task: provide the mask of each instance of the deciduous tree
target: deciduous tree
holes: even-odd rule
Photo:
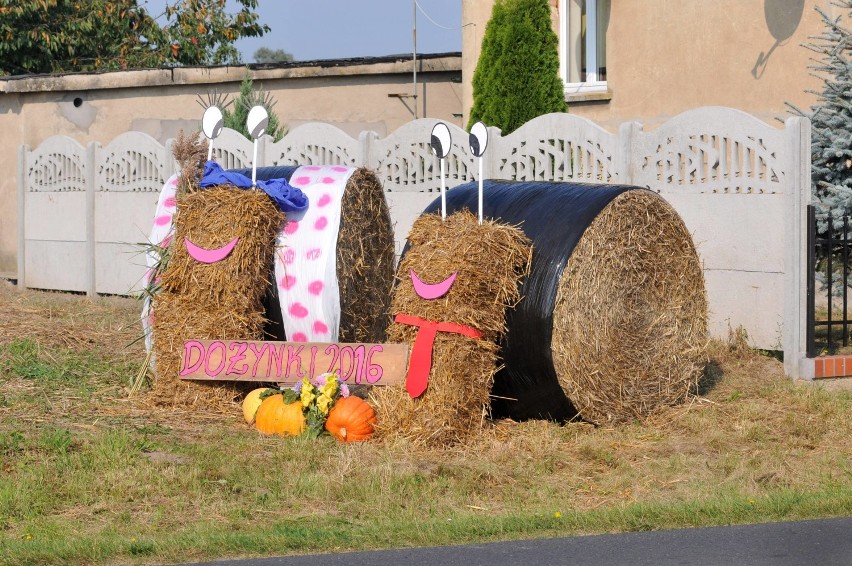
[[[277,49],[273,50],[266,47],[261,47],[256,50],[253,56],[256,63],[266,63],[289,62],[293,61],[294,58],[292,54],[281,49]]]
[[[225,0],[177,0],[167,6],[163,14],[152,15],[135,0],[0,0],[0,74],[20,74],[123,69],[165,66],[240,63],[240,56],[233,43],[242,37],[263,35],[270,28],[259,23],[256,12],[257,0],[236,0],[240,7],[236,13],[228,13]]]

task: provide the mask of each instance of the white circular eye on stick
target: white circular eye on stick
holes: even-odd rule
[[[431,134],[431,141],[430,143],[432,151],[435,155],[441,159],[444,159],[449,153],[451,146],[451,134],[447,125],[442,122],[438,122],[433,128]]]
[[[268,114],[266,110],[263,106],[254,106],[249,111],[246,124],[251,137],[255,140],[261,137],[265,132],[268,125]]]
[[[210,106],[204,112],[202,120],[202,129],[206,137],[210,139],[214,139],[219,136],[223,127],[223,115],[221,110],[216,106]]]
[[[210,106],[204,112],[202,120],[202,130],[205,135],[210,141],[208,149],[208,160],[212,159],[213,141],[214,139],[219,136],[223,127],[223,115],[220,109],[216,106]]]
[[[247,128],[254,142],[252,169],[252,185],[256,187],[256,173],[258,138],[264,135],[268,124],[268,113],[263,106],[255,106],[250,109],[246,122]]]
[[[441,197],[442,219],[446,219],[445,177],[445,158],[449,153],[452,143],[451,138],[451,134],[447,125],[443,122],[439,122],[432,128],[430,144],[432,152],[440,159],[441,177]]]
[[[478,178],[478,219],[480,225],[483,221],[483,163],[482,158],[487,147],[488,139],[488,134],[486,126],[480,121],[475,123],[471,129],[469,136],[469,143],[472,154],[478,158],[479,175]]]
[[[488,134],[487,129],[483,122],[480,121],[475,123],[472,127],[469,136],[470,149],[474,156],[481,158],[486,150],[488,141]]]

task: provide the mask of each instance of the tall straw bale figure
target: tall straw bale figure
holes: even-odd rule
[[[206,146],[193,138],[179,138],[175,153],[182,167],[176,196],[173,201],[175,212],[173,218],[160,217],[154,222],[173,223],[173,235],[166,243],[167,259],[159,270],[159,290],[153,298],[153,346],[156,374],[153,393],[157,401],[169,404],[209,405],[233,399],[238,392],[235,387],[219,385],[215,387],[182,381],[178,377],[184,341],[188,339],[262,339],[265,320],[263,299],[270,285],[277,236],[285,221],[284,209],[299,210],[308,207],[302,192],[280,183],[277,201],[270,193],[257,189],[246,189],[223,183],[199,189],[200,170]]]
[[[412,343],[406,386],[389,386],[372,392],[372,399],[379,412],[378,437],[401,437],[420,443],[440,446],[459,442],[482,429],[489,412],[491,387],[499,362],[499,343],[506,330],[506,309],[520,301],[519,281],[528,271],[532,251],[529,241],[518,228],[490,220],[481,221],[466,209],[451,215],[427,214],[416,220],[408,237],[408,248],[397,270],[398,284],[393,293],[391,311],[394,321],[388,329],[388,341]],[[447,140],[439,140],[445,149],[449,147],[449,135],[446,131]],[[442,158],[447,153],[435,152]]]
[[[396,321],[388,328],[388,341],[413,344],[406,386],[389,386],[372,392],[372,398],[379,412],[378,437],[400,436],[430,445],[446,445],[461,441],[482,428],[489,413],[491,387],[498,364],[499,341],[505,332],[505,311],[519,300],[519,280],[528,268],[531,252],[529,242],[517,228],[490,221],[479,224],[473,214],[464,210],[442,220],[438,214],[424,215],[415,222],[409,236],[409,248],[398,268],[398,285],[394,291],[391,309]]]

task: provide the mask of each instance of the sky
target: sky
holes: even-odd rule
[[[253,54],[259,48],[282,49],[293,54],[296,61],[391,55],[411,53],[413,49],[414,0],[259,0],[257,10],[261,21],[272,29],[261,38],[244,38],[235,43],[242,55],[243,62],[254,63]],[[417,0],[417,53],[461,52],[461,2],[457,0]],[[175,0],[139,0],[138,5],[146,7],[152,15],[162,14],[166,3],[174,4]],[[228,0],[228,10],[236,14],[239,5],[232,0]]]

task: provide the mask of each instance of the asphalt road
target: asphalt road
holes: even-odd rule
[[[283,557],[209,562],[205,566],[315,566],[324,565],[383,566],[456,565],[471,566],[524,565],[703,566],[726,565],[747,566],[852,566],[852,517],[808,521],[632,533],[504,542],[461,546],[416,548],[350,553]]]

